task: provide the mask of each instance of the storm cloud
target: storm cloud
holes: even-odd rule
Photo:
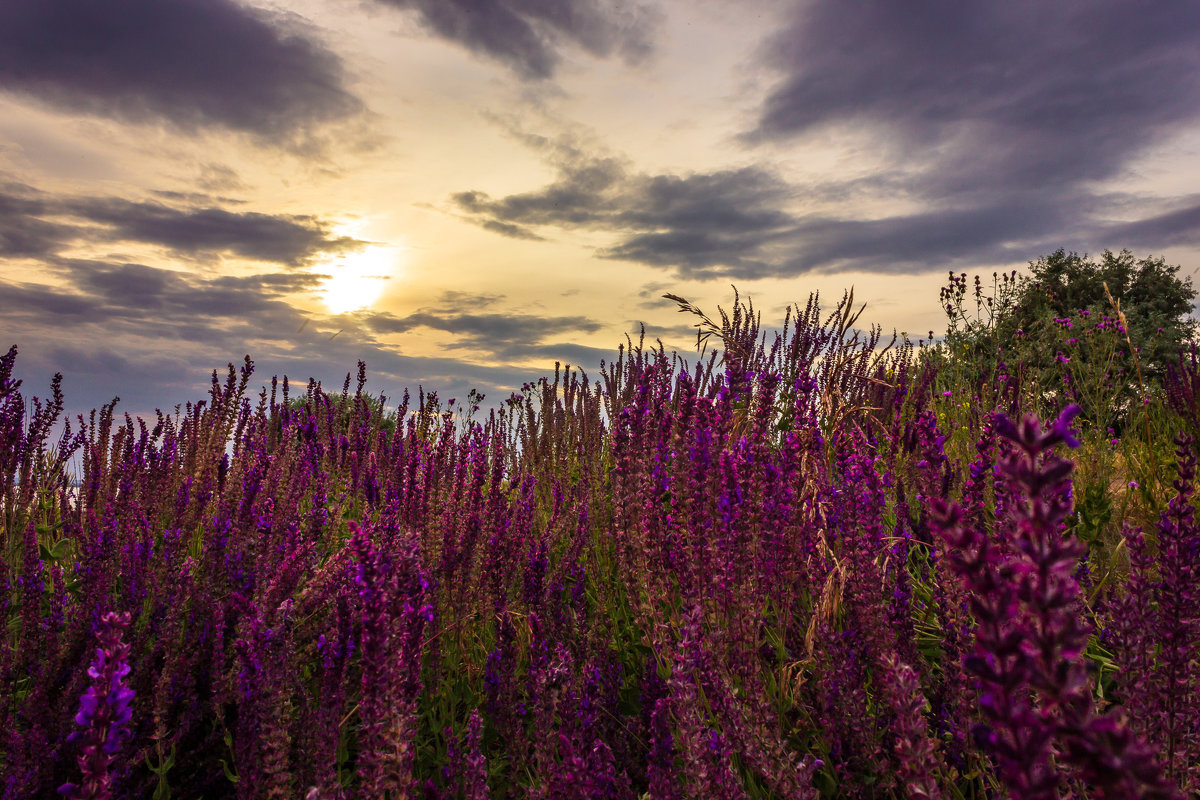
[[[359,113],[363,104],[345,89],[341,60],[312,39],[307,31],[291,18],[252,10],[232,0],[104,0],[8,0],[0,5],[0,89],[32,97],[61,109],[138,122],[165,120],[185,130],[215,126],[285,142],[293,141],[311,125]]]
[[[1118,1],[1050,3],[1024,0],[1002,3],[957,3],[950,0],[925,0],[899,5],[881,0],[849,5],[831,0],[803,4],[790,25],[768,46],[766,61],[784,76],[766,99],[750,140],[785,140],[834,125],[865,125],[896,147],[895,155],[930,165],[912,182],[914,191],[940,195],[1011,190],[1034,186],[1044,190],[1114,175],[1135,152],[1196,116],[1200,101],[1200,7],[1169,4],[1131,4]]]
[[[817,226],[817,240],[806,237],[802,263],[821,263],[823,250],[846,254],[887,241],[904,263],[905,252],[927,244],[926,258],[954,259],[962,244],[978,262],[1006,256],[1019,261],[1033,256],[1032,248],[1073,244],[1152,247],[1196,241],[1194,211],[1182,209],[1132,222],[1108,222],[1120,214],[1119,201],[1096,188],[1099,182],[1124,176],[1138,157],[1200,119],[1200,6],[1098,2],[955,3],[948,0],[922,0],[902,6],[880,1],[852,4],[820,0],[799,6],[789,24],[764,47],[764,61],[780,78],[765,99],[755,125],[741,137],[748,145],[802,146],[807,137],[836,135],[841,131],[865,132],[889,165],[876,175],[854,180],[856,192],[900,198],[927,206],[927,212],[884,220],[842,220],[854,237],[837,236],[837,226]],[[949,221],[944,234],[933,233]]]

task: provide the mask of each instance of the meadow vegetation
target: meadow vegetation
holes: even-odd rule
[[[1032,280],[996,274],[990,287],[953,273],[942,295],[949,322],[945,336],[913,339],[860,328],[852,294],[825,309],[814,295],[770,332],[747,301],[711,317],[679,296],[669,298],[697,320],[702,356],[631,340],[595,377],[565,366],[489,409],[477,393],[462,402],[422,393],[397,403],[366,392],[365,365],[337,391],[274,380],[255,396],[252,361],[213,379],[209,398],[146,421],[99,408],[50,440],[64,405],[57,377],[48,400],[25,400],[13,375],[16,347],[0,360],[0,610],[0,783],[4,797],[293,798],[1179,798],[1200,796],[1200,530],[1195,519],[1200,366],[1184,315],[1143,320],[1128,284],[1074,308],[1045,280],[1033,307]]]

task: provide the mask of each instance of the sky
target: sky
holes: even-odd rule
[[[868,305],[862,319],[918,337],[946,329],[937,294],[949,270],[992,275],[1062,248],[1095,255],[1107,248],[1163,257],[1200,283],[1200,5],[1193,2],[882,0],[302,0],[284,4],[231,0],[5,0],[0,3],[0,348],[16,343],[25,392],[44,395],[52,373],[62,371],[69,410],[82,412],[120,395],[119,409],[145,415],[203,397],[211,371],[252,356],[258,385],[273,374],[335,385],[365,360],[372,389],[396,398],[405,387],[461,398],[474,386],[495,402],[564,361],[596,375],[599,362],[641,329],[682,352],[694,347],[694,332],[663,294],[675,292],[714,312],[738,287],[772,323],[815,290],[831,305],[849,287]]]

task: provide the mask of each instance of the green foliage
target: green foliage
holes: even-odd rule
[[[1058,251],[1030,263],[1030,275],[1022,278],[1015,305],[1002,321],[999,334],[1007,341],[1014,341],[1023,330],[1027,341],[1044,345],[1028,349],[1032,367],[1050,367],[1059,353],[1047,344],[1055,341],[1054,332],[1064,330],[1063,320],[1093,330],[1107,314],[1115,320],[1124,340],[1092,357],[1127,372],[1116,398],[1119,403],[1134,396],[1136,366],[1149,389],[1160,387],[1167,364],[1174,361],[1183,343],[1196,334],[1196,320],[1188,318],[1196,292],[1189,279],[1177,277],[1181,267],[1166,264],[1165,258],[1136,258],[1126,249],[1117,254],[1105,250],[1099,260],[1088,260],[1086,255]],[[1085,311],[1090,319],[1080,320]]]
[[[362,419],[368,420],[390,438],[396,428],[397,416],[395,411],[388,412],[385,407],[386,399],[383,395],[371,395],[364,392],[361,396],[328,394],[322,395],[322,399],[327,401],[335,417],[345,426],[349,426],[356,411]],[[287,406],[292,413],[305,413],[311,401],[308,396],[303,395],[288,399]],[[358,408],[360,401],[364,406]]]
[[[1189,280],[1178,277],[1180,267],[1167,265],[1164,258],[1145,257],[1137,261],[1128,249],[1117,254],[1105,249],[1099,261],[1059,250],[1030,264],[1031,274],[1022,279],[1015,307],[1005,318],[1004,335],[1021,328],[1029,332],[1058,318],[1070,318],[1086,309],[1096,316],[1112,309],[1111,299],[1117,300],[1128,321],[1128,333],[1147,377],[1159,380],[1168,362],[1174,361],[1181,345],[1196,333],[1198,321],[1189,318],[1196,292]]]
[[[1180,279],[1178,266],[1168,266],[1162,257],[1136,259],[1127,249],[1115,254],[1107,249],[1097,261],[1061,249],[1030,263],[1030,275],[994,274],[990,292],[976,276],[974,283],[974,313],[969,312],[967,274],[951,275],[940,299],[948,318],[947,334],[933,356],[942,369],[941,383],[979,387],[976,396],[986,400],[989,393],[1008,389],[1010,403],[1043,415],[1055,413],[1070,401],[1084,408],[1084,421],[1100,431],[1121,430],[1144,404],[1147,394],[1159,396],[1168,366],[1176,361],[1182,345],[1197,332],[1197,321],[1189,316],[1196,293],[1189,279]]]

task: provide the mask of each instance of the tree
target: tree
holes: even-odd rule
[[[990,292],[977,276],[974,283],[974,314],[967,312],[965,301],[969,294],[967,274],[952,274],[942,293],[942,305],[949,319],[946,336],[936,354],[952,382],[982,387],[1013,381],[1023,407],[1052,414],[1069,401],[1083,406],[1086,421],[1102,427],[1119,427],[1128,410],[1146,393],[1160,391],[1168,365],[1175,362],[1182,346],[1197,333],[1197,320],[1190,314],[1196,293],[1189,279],[1179,277],[1180,266],[1169,266],[1162,257],[1136,259],[1127,249],[1116,254],[1106,249],[1098,261],[1061,249],[1030,263],[1029,274],[994,274]]]
[[[1099,262],[1060,249],[1029,264],[1031,273],[1020,280],[1013,308],[1006,315],[999,329],[1002,338],[1011,339],[1019,331],[1032,338],[1046,328],[1065,325],[1058,320],[1071,320],[1075,325],[1081,316],[1092,318],[1087,324],[1096,325],[1105,316],[1116,317],[1110,298],[1118,302],[1126,320],[1128,340],[1121,349],[1121,357],[1129,358],[1128,344],[1132,341],[1145,381],[1160,387],[1167,364],[1175,361],[1181,346],[1197,332],[1197,320],[1190,316],[1197,293],[1189,278],[1180,279],[1180,266],[1167,265],[1164,258],[1145,257],[1137,261],[1128,249],[1117,254],[1105,249]]]

